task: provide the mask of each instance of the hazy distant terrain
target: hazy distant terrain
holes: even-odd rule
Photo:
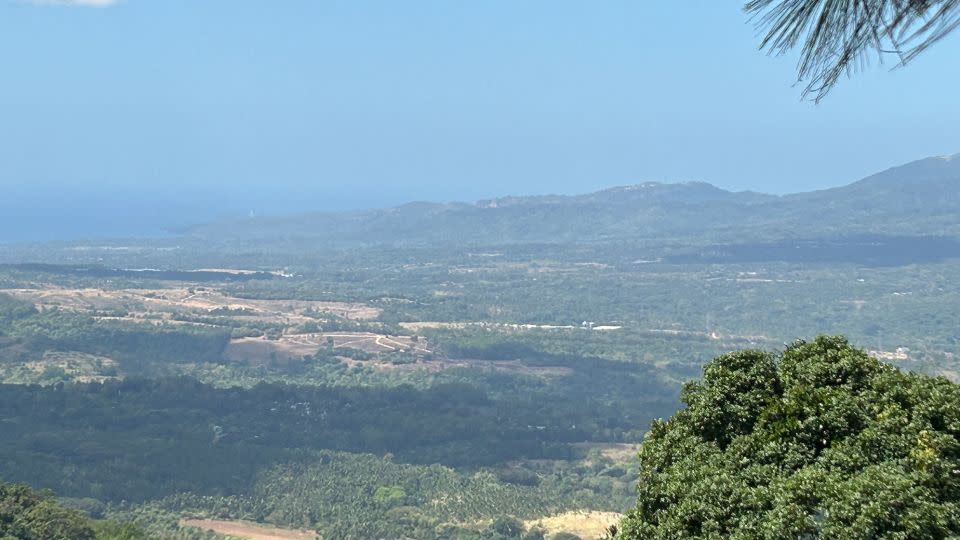
[[[248,240],[314,241],[321,245],[392,245],[401,246],[514,244],[518,243],[621,242],[651,243],[665,247],[678,243],[699,245],[710,242],[741,243],[757,239],[799,239],[856,237],[861,235],[918,236],[960,235],[960,154],[950,157],[932,157],[879,173],[844,187],[780,197],[749,192],[728,192],[705,183],[662,184],[650,183],[620,187],[580,196],[507,197],[468,204],[413,203],[390,209],[340,214],[309,214],[280,218],[244,219],[189,228],[186,232],[191,236],[213,242]]]
[[[174,236],[182,234],[212,242],[251,240],[317,241],[329,245],[408,245],[591,242],[628,240],[660,243],[679,238],[730,242],[758,238],[800,238],[812,236],[846,236],[876,233],[895,236],[960,234],[956,218],[960,201],[960,154],[952,156],[932,157],[896,167],[845,186],[825,190],[780,196],[751,192],[730,192],[702,182],[674,184],[646,183],[573,196],[506,197],[467,203],[418,202],[379,210],[296,214],[309,204],[310,197],[300,201],[291,193],[287,204],[275,198],[260,201],[205,193],[183,193],[177,196],[146,191],[121,205],[109,192],[93,194],[67,192],[57,197],[43,197],[33,192],[17,192],[0,202],[0,241],[9,242]],[[317,201],[324,206],[360,207],[374,202],[340,199]],[[266,205],[270,211],[266,217],[249,217],[249,212]]]
[[[414,203],[382,210],[269,218],[247,217],[185,227],[162,237],[9,244],[0,253],[0,420],[11,436],[0,441],[0,477],[52,490],[89,513],[138,522],[160,537],[211,538],[189,524],[249,530],[253,521],[291,535],[314,529],[326,537],[501,538],[512,527],[594,535],[635,503],[636,449],[652,420],[676,411],[681,383],[699,376],[702,364],[722,352],[745,348],[780,350],[784,343],[822,333],[844,333],[873,356],[907,369],[960,379],[960,158],[928,158],[835,189],[787,196],[728,192],[706,184],[642,184],[577,196],[510,197],[467,204]]]

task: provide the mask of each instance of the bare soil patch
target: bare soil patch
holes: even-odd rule
[[[127,311],[129,319],[141,321],[146,318],[155,317],[167,318],[174,313],[186,313],[194,315],[229,314],[288,325],[299,324],[314,320],[302,314],[306,310],[328,312],[347,319],[366,320],[376,318],[381,311],[377,308],[358,303],[297,300],[269,300],[237,298],[209,288],[198,286],[194,287],[175,287],[159,289],[122,289],[114,290],[83,288],[77,289],[54,287],[39,289],[11,289],[4,292],[20,299],[31,302],[39,309],[49,309],[54,308],[79,311]]]
[[[539,527],[545,530],[548,535],[564,532],[575,534],[585,540],[595,540],[603,537],[610,526],[618,523],[623,517],[620,513],[586,510],[577,510],[524,522],[527,528]]]
[[[242,363],[252,365],[261,365],[273,361],[285,361],[293,359],[300,359],[304,356],[313,356],[319,349],[319,343],[302,343],[282,337],[276,340],[270,340],[263,338],[243,338],[231,340],[224,353],[225,358],[231,362]]]
[[[603,457],[618,463],[631,462],[637,459],[637,455],[640,449],[640,444],[620,443],[592,443],[587,442],[583,443],[576,443],[572,446],[589,451],[597,448]]]
[[[287,529],[269,526],[243,521],[235,521],[204,519],[184,519],[179,522],[181,527],[191,527],[214,532],[219,534],[252,540],[315,540],[319,538],[318,534],[312,531]]]

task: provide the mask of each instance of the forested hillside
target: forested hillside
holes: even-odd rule
[[[0,0],[0,540],[960,540],[960,157],[959,58],[960,0],[744,0],[737,2],[436,1]],[[894,68],[830,94],[837,81],[875,63]]]
[[[729,447],[695,434],[677,443],[656,419],[670,417],[684,403],[719,423],[725,436],[764,425],[763,441],[800,439],[764,464],[770,498],[814,471],[817,481],[833,482],[837,470],[874,474],[863,460],[879,417],[870,399],[911,410],[930,405],[948,419],[952,405],[924,401],[913,394],[952,393],[950,383],[895,373],[870,357],[912,372],[960,378],[960,290],[960,240],[954,235],[956,159],[931,158],[834,190],[784,197],[722,191],[706,184],[646,184],[575,197],[504,198],[473,204],[421,204],[353,214],[254,219],[197,228],[173,239],[13,245],[0,252],[0,422],[0,479],[52,490],[67,505],[94,517],[131,522],[155,537],[191,540],[262,527],[290,537],[502,540],[596,536],[636,504],[637,478],[643,478],[641,501],[672,489],[668,507],[634,511],[626,521],[625,535],[689,534],[739,530],[723,510],[762,505],[772,524],[789,509],[759,500],[747,503]],[[792,406],[819,407],[817,381],[790,391],[784,365],[768,352],[723,354],[744,349],[766,351],[824,332],[849,335],[864,353],[833,339],[788,349],[783,359],[816,350],[879,376],[852,398],[824,389],[824,427],[837,415],[857,432],[821,438],[817,451],[805,451],[811,419],[794,415]],[[915,485],[898,476],[916,448],[908,440],[878,442],[890,458],[875,478],[934,499],[916,515],[925,528],[952,511],[926,479]],[[708,462],[709,469],[669,456],[691,479],[653,475],[635,458],[653,421],[645,452],[658,452],[658,436]],[[716,370],[736,378],[743,368],[772,392],[743,405],[709,385]],[[732,485],[713,507],[687,491],[729,469]],[[906,436],[941,441],[943,426],[932,420]],[[681,387],[715,357],[702,386]],[[713,392],[736,409],[697,404]],[[738,454],[753,459],[774,447],[753,445]],[[903,387],[909,397],[877,397],[891,385]],[[908,216],[927,202],[934,208],[923,221]],[[727,425],[731,413],[746,425]],[[754,389],[736,383],[747,399]],[[838,517],[833,532],[849,524]]]
[[[827,238],[876,234],[896,236],[960,235],[957,218],[960,213],[960,155],[927,158],[888,170],[843,187],[784,196],[726,191],[700,181],[679,184],[645,183],[576,196],[512,197],[467,203],[415,203],[389,209],[341,214],[315,214],[277,218],[253,218],[193,227],[183,232],[213,243],[276,240],[338,246],[365,245],[480,245],[625,241],[661,243],[683,240],[686,245],[701,245],[705,242],[746,243],[758,240]]]

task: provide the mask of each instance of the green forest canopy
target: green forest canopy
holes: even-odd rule
[[[872,358],[840,337],[821,337],[812,342],[796,342],[777,357],[766,352],[744,351],[722,355],[705,366],[703,381],[686,385],[682,397],[687,406],[667,421],[655,421],[642,447],[637,505],[622,522],[618,539],[714,538],[940,539],[960,534],[960,462],[960,388],[945,379],[905,373]]]
[[[94,521],[79,511],[63,507],[48,493],[35,491],[26,486],[0,482],[0,540],[147,540],[146,536],[132,524],[123,524],[107,521]]]

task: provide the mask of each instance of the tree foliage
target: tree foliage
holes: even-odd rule
[[[26,486],[0,482],[0,540],[146,540],[144,533],[133,524],[123,524],[107,521],[94,521],[79,511],[62,506],[48,494],[35,491]]]
[[[783,53],[801,45],[799,80],[808,82],[804,93],[821,99],[833,88],[841,76],[862,67],[874,53],[880,59],[891,54],[897,58],[898,65],[903,65],[957,28],[960,23],[960,0],[748,0],[744,9],[755,16],[765,33],[761,47],[776,53]]]
[[[778,357],[763,352],[745,351],[721,355],[705,367],[703,382],[687,384],[682,395],[687,406],[667,421],[655,421],[641,451],[638,505],[622,522],[619,539],[708,538],[940,539],[960,534],[960,441],[960,388],[944,379],[904,373],[877,361],[839,337],[821,337],[812,342],[796,342]]]

